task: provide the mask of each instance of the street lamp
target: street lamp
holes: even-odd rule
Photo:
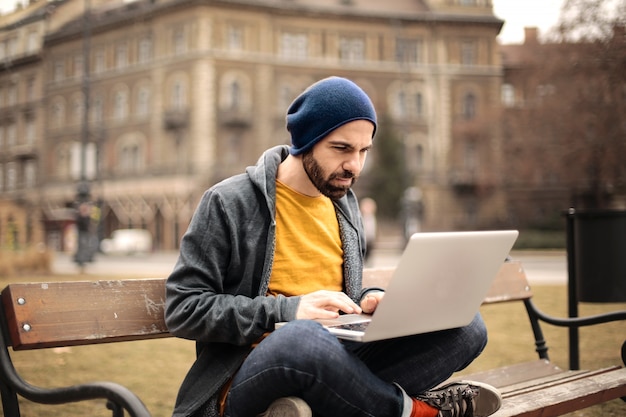
[[[92,213],[93,206],[91,202],[90,184],[87,178],[87,150],[90,132],[89,127],[90,87],[90,46],[91,30],[89,21],[91,8],[90,0],[84,0],[83,28],[83,76],[82,80],[83,104],[80,156],[80,178],[77,186],[76,203],[77,207],[76,216],[76,223],[78,235],[77,250],[74,259],[78,266],[82,269],[87,262],[92,262],[95,251],[95,245],[93,240]]]

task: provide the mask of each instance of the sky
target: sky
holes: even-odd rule
[[[533,26],[539,28],[540,36],[546,32],[550,27],[556,24],[559,14],[561,5],[564,0],[492,0],[494,9],[494,15],[506,21],[498,37],[499,43],[523,43],[524,37],[524,27],[528,27]],[[5,13],[12,10],[19,1],[26,2],[29,0],[0,0],[0,12]]]

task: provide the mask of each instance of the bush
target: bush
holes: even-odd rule
[[[515,244],[514,249],[565,249],[566,245],[566,235],[564,231],[546,230],[520,230],[520,234]]]
[[[38,247],[35,247],[24,250],[9,251],[5,250],[0,252],[0,276],[7,276],[34,273],[47,274],[51,273],[52,255],[49,250]]]

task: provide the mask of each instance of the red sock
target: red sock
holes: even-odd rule
[[[410,417],[437,417],[439,410],[429,405],[422,401],[418,400],[414,398],[412,400],[413,405]]]

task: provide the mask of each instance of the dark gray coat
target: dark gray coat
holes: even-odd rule
[[[266,296],[273,260],[275,244],[275,181],[279,164],[287,157],[289,147],[280,145],[265,152],[255,166],[248,167],[245,173],[226,179],[205,192],[182,240],[179,258],[166,284],[166,302],[165,319],[171,333],[176,336],[197,341],[197,358],[181,386],[173,416],[177,417],[190,416],[209,400],[214,404],[220,389],[237,370],[254,342],[266,332],[273,330],[276,322],[294,320],[300,297]],[[347,195],[334,203],[339,223],[344,253],[344,291],[357,303],[362,295],[361,284],[363,263],[364,235],[357,200],[351,190]],[[207,415],[217,415],[214,405]]]

